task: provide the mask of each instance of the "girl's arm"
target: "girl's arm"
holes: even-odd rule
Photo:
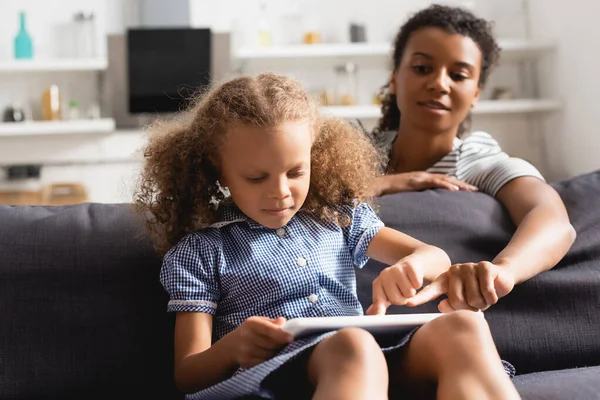
[[[426,244],[410,236],[390,228],[384,227],[375,235],[367,249],[367,256],[385,264],[393,266],[409,256],[413,260],[419,260],[423,268],[423,273],[422,278],[427,281],[432,281],[449,268],[450,261],[446,253],[440,248]]]
[[[174,366],[176,386],[183,392],[192,393],[212,386],[228,378],[240,367],[249,368],[262,362],[272,357],[284,346],[293,341],[293,337],[281,329],[281,325],[285,322],[284,318],[271,319],[266,317],[251,317],[245,320],[237,329],[223,337],[211,346],[212,334],[212,315],[206,313],[178,312],[176,317],[175,332],[175,361]]]
[[[373,282],[373,303],[365,312],[370,315],[379,314],[385,314],[386,310],[391,304],[400,305],[405,305],[409,299],[415,295],[417,290],[423,285],[424,281],[432,281],[450,267],[450,260],[447,254],[441,249],[434,246],[428,245],[398,231],[384,227],[374,236],[367,249],[366,255],[378,261],[391,266],[383,270]]]
[[[175,343],[175,356],[174,365],[175,383],[178,389],[186,393],[191,393],[211,386],[229,377],[238,367],[234,354],[231,334],[224,337],[211,347],[212,333],[212,315],[207,313],[185,312],[178,312],[176,318],[174,339]]]

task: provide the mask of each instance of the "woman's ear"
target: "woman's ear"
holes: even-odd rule
[[[391,75],[391,78],[388,87],[388,93],[391,94],[395,95],[396,93],[396,70],[394,70]]]
[[[481,89],[482,88],[478,87],[473,98],[471,102],[471,108],[474,108],[478,102],[480,96],[481,90]]]

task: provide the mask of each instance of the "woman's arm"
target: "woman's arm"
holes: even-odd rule
[[[175,346],[174,350],[175,354],[174,366],[175,384],[182,392],[191,393],[209,387],[225,379],[236,371],[238,366],[234,354],[231,334],[226,336],[211,346],[212,334],[212,315],[207,313],[185,312],[178,312],[176,317],[175,332]]]
[[[509,243],[494,259],[491,263],[510,270],[517,284],[553,267],[563,258],[575,240],[576,234],[574,229],[570,223],[565,207],[560,197],[553,188],[536,178],[530,177],[520,177],[509,182],[500,189],[496,197],[505,207],[508,211],[517,228]]]
[[[422,171],[410,172],[384,175],[375,180],[373,190],[375,196],[380,196],[397,193],[411,191],[417,191],[440,188],[455,191],[463,190],[468,191],[477,191],[476,187],[460,180],[443,174],[434,174]]]
[[[443,300],[438,307],[443,313],[459,309],[486,309],[497,302],[499,298],[509,294],[515,285],[551,268],[558,263],[566,253],[575,239],[575,231],[569,221],[566,210],[559,196],[549,185],[534,177],[520,177],[509,182],[500,189],[496,197],[506,208],[517,227],[516,231],[506,247],[491,262],[466,263],[452,265],[448,271],[440,275],[438,279],[407,301],[407,305],[416,306],[432,300],[443,294],[448,294],[448,299]]]

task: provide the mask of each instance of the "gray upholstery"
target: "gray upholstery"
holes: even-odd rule
[[[557,400],[561,399],[568,400],[574,399],[589,400],[600,400],[600,367],[591,367],[587,368],[540,372],[517,376],[514,382],[517,389],[521,395],[523,400]]]
[[[572,222],[578,234],[576,241],[566,257],[553,269],[515,287],[512,293],[485,313],[502,357],[514,364],[518,374],[537,371],[600,365],[600,171],[553,184],[564,200]],[[380,201],[380,215],[386,224],[447,251],[453,262],[470,262],[492,259],[509,240],[515,228],[503,207],[491,197],[480,193],[436,191],[406,193],[383,197]],[[364,307],[370,301],[371,281],[384,266],[371,260],[359,274],[359,291]],[[419,312],[436,310],[437,301],[412,309],[394,307],[390,312]]]
[[[125,205],[85,205],[60,207],[0,207],[0,399],[69,398],[120,398],[128,395],[134,398],[155,397],[165,399],[174,396],[172,378],[172,354],[173,320],[164,310],[167,298],[158,280],[159,260],[154,255],[148,242],[141,237],[141,224],[133,218]]]
[[[173,318],[165,312],[167,298],[158,281],[159,262],[143,232],[143,224],[133,216],[126,205],[85,204],[61,207],[0,207],[0,399],[83,398],[181,398],[173,388],[172,367]],[[488,312],[487,317],[502,356],[516,365],[519,374],[514,380],[525,399],[593,399],[600,392],[598,368],[568,369],[600,364],[600,172],[579,177],[556,185],[566,202],[579,235],[573,249],[557,268],[521,285]],[[453,193],[439,190],[389,196],[382,199],[380,213],[386,224],[446,249],[454,261],[488,259],[506,243],[514,228],[503,209],[492,198],[476,193]],[[371,280],[382,266],[371,261],[358,275],[362,304],[369,303]],[[558,371],[523,375],[531,371],[562,370]],[[395,308],[395,312],[420,311]]]

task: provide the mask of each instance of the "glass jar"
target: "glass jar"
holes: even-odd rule
[[[97,57],[96,46],[95,18],[93,13],[89,12],[78,12],[73,16],[75,32],[73,37],[76,56],[80,58],[92,58]]]
[[[357,65],[351,62],[346,63],[335,68],[335,89],[336,104],[342,106],[347,106],[356,105],[358,96],[357,89]]]

